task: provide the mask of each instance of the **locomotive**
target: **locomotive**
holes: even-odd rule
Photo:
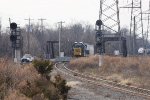
[[[72,53],[73,57],[82,57],[86,56],[87,49],[87,45],[86,45],[82,42],[75,42],[72,47]]]

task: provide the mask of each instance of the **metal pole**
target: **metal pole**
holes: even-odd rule
[[[60,25],[59,27],[59,58],[60,56],[60,32],[61,34]]]
[[[102,47],[102,48],[98,48],[100,49],[99,52],[100,53],[99,56],[99,66],[100,68],[103,64],[103,49],[104,49],[103,42],[103,36],[102,39],[102,45],[101,43]],[[100,5],[99,16],[99,20],[102,20],[103,8],[102,10],[103,6],[103,0],[100,0]],[[102,31],[102,27],[100,25],[99,27],[99,31]]]
[[[60,35],[62,32],[62,24],[66,22],[59,21],[61,22],[57,22],[59,23],[59,56],[60,58],[61,47],[60,40],[61,42],[60,37],[61,39]]]
[[[148,41],[149,34],[148,36],[149,32],[149,19],[150,21],[149,16],[148,14],[148,19],[147,32],[146,37],[145,50],[146,50],[148,46],[147,47]],[[147,55],[147,52],[145,52],[145,55]]]
[[[0,19],[0,38],[1,38],[2,26],[1,21],[1,17]]]
[[[136,24],[135,15],[134,17],[134,30],[133,34],[134,32],[133,39],[133,55],[137,54],[136,53]]]
[[[150,21],[149,16],[150,18],[150,14],[149,12],[148,14],[148,22],[147,29],[146,40],[145,49],[147,49],[148,40],[149,36],[149,29]],[[150,0],[149,1],[149,11],[150,13]],[[146,54],[147,56],[147,52],[145,52]]]
[[[143,27],[143,18],[142,5],[142,1],[140,0],[140,5],[141,9],[140,7],[141,13],[141,21],[142,33],[142,37],[143,41],[142,42],[144,48],[145,42],[144,44],[144,40]]]
[[[121,38],[120,25],[120,20],[119,16],[120,18],[119,13],[120,15],[119,10],[119,2],[120,1],[116,0],[117,13],[117,18],[118,28],[119,40],[120,44],[119,42],[119,52],[121,52],[121,46],[122,42],[121,44]]]
[[[132,44],[132,26],[133,14],[133,3],[134,5],[133,0],[132,1],[132,7],[131,12],[131,16],[130,29],[130,39],[129,43],[130,47],[129,45],[131,52],[132,55],[133,53],[133,48],[131,44]]]

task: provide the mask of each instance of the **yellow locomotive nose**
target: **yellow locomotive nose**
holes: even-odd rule
[[[74,48],[74,56],[81,56],[81,52],[82,52],[81,48]]]

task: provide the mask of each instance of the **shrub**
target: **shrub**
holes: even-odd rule
[[[47,98],[49,100],[60,100],[59,95],[59,91],[58,90],[51,81],[46,80],[46,79],[43,78],[37,81],[36,82],[36,86],[39,87],[39,88],[41,92],[41,94],[43,94],[45,98]]]
[[[33,63],[33,65],[40,74],[44,75],[48,75],[52,70],[53,63],[47,60],[34,60]]]
[[[6,60],[0,60],[0,100],[58,100],[62,99],[65,100],[67,96],[66,96],[68,92],[66,84],[66,81],[60,77],[58,78],[63,81],[62,82],[62,83],[58,80],[54,82],[50,81],[49,76],[48,78],[46,77],[52,70],[53,63],[49,61],[43,60],[37,60],[33,62],[33,65],[31,64],[27,64],[23,65],[15,64],[13,62]],[[34,65],[34,67],[32,66]]]
[[[67,100],[67,96],[68,92],[70,89],[70,87],[68,86],[66,86],[66,80],[62,79],[60,75],[56,75],[55,78],[55,84],[54,82],[55,87],[59,90],[59,93],[61,97],[61,99],[66,100]]]

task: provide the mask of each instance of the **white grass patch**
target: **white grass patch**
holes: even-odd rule
[[[77,81],[70,81],[69,83],[68,81],[66,85],[73,88],[78,87],[76,86],[83,84],[81,82]]]

